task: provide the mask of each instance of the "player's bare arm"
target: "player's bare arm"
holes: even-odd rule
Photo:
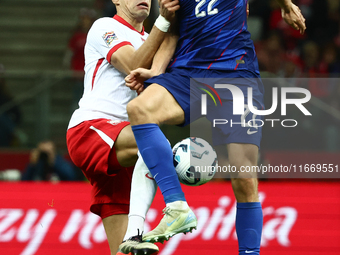
[[[301,11],[297,5],[293,4],[291,0],[277,0],[281,8],[281,13],[282,17],[285,21],[288,24],[295,29],[300,31],[301,34],[303,34],[306,28],[305,21],[305,19],[301,13]]]
[[[165,72],[166,69],[174,54],[179,37],[177,34],[170,33],[168,34],[167,34],[164,40],[156,54],[153,60],[152,66],[150,70],[152,76],[150,77],[158,75]]]
[[[116,68],[125,74],[129,74],[133,70],[140,67],[146,68],[150,68],[153,58],[156,52],[164,39],[166,33],[154,25],[151,31],[149,36],[143,45],[136,51],[131,45],[127,45],[120,48],[111,56],[111,64]],[[179,0],[159,0],[160,8],[160,16],[164,17],[167,20],[172,20],[174,15],[175,11],[179,9]],[[124,16],[124,13],[120,14],[118,10],[117,11],[118,15]],[[140,25],[140,30],[142,27]]]
[[[126,84],[130,89],[135,90],[140,93],[144,90],[143,82],[148,79],[159,74],[164,73],[174,53],[178,39],[178,37],[176,34],[168,33],[165,38],[159,49],[155,55],[151,69],[142,68],[138,68],[130,72],[130,73],[125,79]]]
[[[164,73],[168,65],[174,54],[179,37],[178,32],[178,24],[177,19],[173,18],[171,27],[169,31],[165,36],[165,38],[158,50],[153,59],[152,65],[150,69],[142,68],[138,68],[135,70],[131,71],[129,75],[125,79],[126,84],[130,89],[135,90],[139,93],[143,92],[144,87],[143,85],[144,81],[154,76]]]

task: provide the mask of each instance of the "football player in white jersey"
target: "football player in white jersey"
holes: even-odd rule
[[[67,144],[70,156],[73,161],[83,172],[92,185],[90,211],[101,216],[110,248],[111,254],[115,254],[119,245],[122,241],[127,228],[131,182],[133,167],[137,159],[137,147],[128,120],[126,106],[129,101],[136,97],[138,92],[125,86],[124,78],[130,71],[140,67],[150,68],[153,57],[161,44],[170,25],[171,19],[175,11],[179,9],[178,0],[160,0],[160,15],[149,35],[144,32],[143,21],[148,17],[151,5],[151,0],[113,0],[118,13],[112,18],[101,18],[95,21],[88,33],[85,49],[85,66],[84,93],[79,103],[79,107],[73,114],[69,123],[67,134]],[[158,251],[158,247],[150,243],[145,246],[145,254],[150,254]]]

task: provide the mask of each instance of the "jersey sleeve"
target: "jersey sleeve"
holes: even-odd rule
[[[88,42],[101,56],[101,57],[106,59],[110,64],[111,57],[113,53],[121,47],[127,45],[132,45],[130,41],[126,39],[126,37],[123,31],[120,31],[118,27],[114,27],[110,24],[107,23],[99,20],[94,23],[88,34],[87,44]]]

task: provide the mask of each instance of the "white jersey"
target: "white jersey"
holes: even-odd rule
[[[85,65],[84,92],[82,97],[79,102],[79,107],[72,115],[68,128],[72,128],[84,121],[89,120],[103,118],[115,120],[127,121],[128,119],[126,108],[128,102],[137,96],[136,92],[126,87],[124,79],[125,75],[110,64],[110,60],[112,55],[116,50],[125,45],[131,45],[137,50],[147,38],[148,34],[144,32],[144,27],[142,33],[135,30],[132,26],[119,16],[116,15],[112,18],[101,18],[95,21],[88,33],[85,48]]]

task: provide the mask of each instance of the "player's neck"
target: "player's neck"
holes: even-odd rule
[[[142,32],[143,28],[143,21],[139,21],[136,19],[127,15],[123,12],[117,12],[117,15],[124,19],[124,20],[128,23],[135,29],[140,32]]]

